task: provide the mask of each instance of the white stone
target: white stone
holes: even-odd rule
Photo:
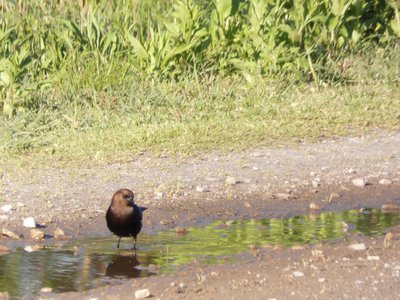
[[[367,183],[367,181],[365,179],[361,178],[356,178],[352,180],[353,185],[360,187],[364,187]]]
[[[199,192],[203,193],[204,192],[209,192],[209,188],[208,190],[207,186],[196,186],[196,191]]]
[[[23,225],[25,227],[30,228],[34,228],[36,227],[36,223],[33,217],[29,217],[25,219],[24,218]]]
[[[6,212],[6,213],[11,211],[12,207],[10,204],[5,205],[1,206],[1,210],[4,212]]]
[[[228,176],[227,178],[226,176],[226,184],[229,185],[235,185],[237,182],[238,184],[238,182],[235,177]]]
[[[295,277],[303,277],[304,275],[304,273],[299,271],[295,271],[291,274]]]
[[[31,252],[35,251],[32,246],[25,246],[24,249],[25,251],[30,253]]]
[[[312,181],[312,185],[315,189],[316,188],[320,186],[320,182],[315,180]]]
[[[149,289],[140,289],[142,290],[137,290],[135,293],[135,298],[138,299],[142,299],[150,297],[150,293]]]
[[[367,256],[367,260],[370,261],[379,261],[380,259],[380,257],[378,256]]]
[[[45,293],[49,293],[53,291],[54,290],[50,287],[42,287],[40,290],[40,292]]]
[[[353,244],[349,246],[350,249],[359,251],[366,250],[366,247],[364,243],[360,243],[356,244]]]
[[[379,184],[384,185],[391,185],[392,183],[392,181],[388,179],[381,179],[379,182]]]

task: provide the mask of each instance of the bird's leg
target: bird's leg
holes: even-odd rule
[[[134,237],[133,235],[133,249],[136,250],[136,240],[137,240],[135,235]]]
[[[117,249],[119,249],[119,248],[121,237],[119,237],[118,244],[117,245]]]

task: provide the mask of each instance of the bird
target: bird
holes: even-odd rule
[[[120,189],[115,192],[111,199],[111,203],[106,213],[106,220],[108,229],[113,233],[119,237],[117,248],[119,249],[120,242],[122,237],[128,237],[132,236],[134,245],[133,249],[137,250],[136,249],[137,236],[141,230],[142,226],[142,212],[146,210],[146,207],[141,207],[137,206],[134,202],[134,194],[131,190],[127,189]]]

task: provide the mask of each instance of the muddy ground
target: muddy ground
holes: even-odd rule
[[[114,190],[125,187],[135,191],[137,204],[150,208],[145,213],[143,232],[150,234],[178,226],[199,226],[216,219],[229,220],[251,218],[285,217],[309,213],[310,203],[315,203],[321,211],[380,206],[386,203],[400,204],[400,133],[379,131],[366,136],[331,139],[313,144],[302,142],[290,147],[270,148],[266,147],[240,152],[198,154],[194,157],[185,157],[162,155],[157,157],[143,152],[126,162],[103,164],[97,162],[83,167],[58,167],[55,161],[54,166],[18,169],[6,163],[2,166],[0,206],[11,205],[10,212],[0,211],[0,227],[25,236],[21,241],[0,236],[1,245],[11,248],[31,243],[29,229],[22,227],[24,217],[33,217],[49,237],[57,227],[73,238],[110,235],[105,225],[104,214]],[[42,294],[43,298],[94,299],[132,299],[136,290],[148,287],[154,299],[269,299],[325,299],[329,298],[348,299],[399,299],[400,261],[398,228],[393,228],[391,241],[384,248],[383,236],[370,238],[355,236],[334,245],[328,244],[311,245],[298,249],[276,249],[261,245],[240,256],[239,263],[208,266],[202,265],[195,261],[174,274],[123,281],[120,285],[104,287],[86,292],[59,294]],[[360,242],[366,246],[366,250],[351,250],[347,246]],[[361,179],[368,184],[362,187],[354,184],[353,179]]]

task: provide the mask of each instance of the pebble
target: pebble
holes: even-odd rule
[[[0,246],[0,253],[4,252],[8,252],[12,250],[11,249],[5,246],[1,245]]]
[[[24,248],[24,252],[25,251],[29,253],[36,251],[38,251],[40,248],[41,247],[37,245],[33,246],[27,245],[29,246],[25,246]]]
[[[367,260],[370,261],[379,261],[380,259],[380,257],[378,256],[367,256]]]
[[[211,182],[215,182],[219,181],[219,179],[214,177],[209,177],[205,178],[206,181]]]
[[[2,231],[2,235],[15,239],[20,239],[20,236],[13,232],[7,229],[3,228]]]
[[[41,293],[50,293],[54,290],[50,287],[42,287],[40,290]]]
[[[184,227],[179,227],[179,226],[175,228],[175,232],[178,234],[187,234],[188,232],[188,230]]]
[[[399,206],[397,204],[393,203],[389,203],[387,204],[383,204],[381,207],[382,212],[386,213],[389,212],[398,212],[399,210]]]
[[[63,230],[59,228],[57,228],[54,232],[54,238],[57,239],[61,238],[65,236],[65,234]]]
[[[295,271],[292,273],[293,277],[303,277],[304,275],[304,273],[299,271]]]
[[[158,265],[153,264],[149,264],[148,268],[149,272],[154,273],[158,273],[160,270],[160,266]]]
[[[226,179],[226,185],[234,185],[238,183],[238,179],[237,181],[235,177],[227,176]]]
[[[203,186],[199,185],[201,186],[196,186],[196,191],[199,192],[203,193],[204,192],[209,192],[209,190],[207,186]]]
[[[183,293],[185,290],[187,286],[183,283],[180,283],[178,287],[176,292],[179,293]]]
[[[315,189],[316,188],[320,186],[320,182],[319,182],[315,180],[312,181],[312,185]]]
[[[35,228],[30,230],[30,234],[31,238],[35,240],[39,240],[44,238],[44,232],[38,229]]]
[[[392,183],[392,181],[388,179],[381,179],[379,182],[379,184],[384,185],[391,185]]]
[[[366,250],[366,247],[364,243],[356,243],[358,244],[353,244],[349,246],[350,249],[359,251]]]
[[[8,204],[6,205],[1,206],[1,208],[0,208],[3,212],[7,213],[11,211],[12,207],[12,206]]]
[[[325,282],[325,278],[321,277],[323,278],[319,278],[318,280],[320,283],[324,283]]]
[[[29,218],[25,218],[23,222],[23,226],[29,228],[34,228],[36,227],[36,223],[33,217],[27,217]]]
[[[164,194],[163,192],[155,192],[154,195],[155,195],[155,199],[159,199],[163,198]]]
[[[5,221],[9,219],[10,218],[6,215],[0,215],[0,221]]]
[[[320,208],[316,203],[312,202],[312,204],[311,202],[309,208],[312,210],[319,210]]]
[[[135,293],[135,298],[138,299],[142,299],[150,297],[150,293],[149,289],[140,289],[142,290],[137,290]]]
[[[362,178],[356,178],[352,180],[353,185],[360,187],[365,187],[363,186],[367,185],[367,180],[366,180]]]
[[[282,193],[278,193],[274,195],[276,196],[276,197],[280,199],[287,200],[289,200],[290,196],[289,194]]]
[[[390,248],[392,246],[393,234],[390,232],[389,232],[385,235],[384,240],[384,248]]]

